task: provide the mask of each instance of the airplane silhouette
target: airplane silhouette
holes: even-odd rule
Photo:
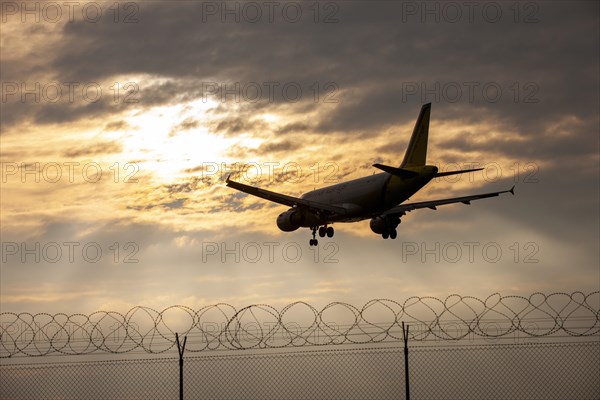
[[[399,167],[377,164],[372,165],[383,172],[314,190],[297,197],[282,194],[232,181],[228,175],[226,182],[228,187],[277,203],[291,207],[277,217],[276,223],[280,230],[287,232],[294,231],[301,227],[306,227],[312,230],[311,246],[317,246],[316,232],[321,237],[333,237],[334,229],[330,224],[341,222],[350,223],[371,218],[370,227],[373,232],[381,235],[384,239],[397,237],[397,227],[401,222],[400,218],[410,211],[423,208],[436,210],[438,206],[456,203],[470,204],[472,200],[494,197],[504,193],[514,194],[514,186],[508,190],[444,199],[402,204],[434,178],[482,170],[483,168],[470,169],[446,172],[439,172],[435,165],[426,165],[426,160],[431,102],[422,106],[403,160]]]

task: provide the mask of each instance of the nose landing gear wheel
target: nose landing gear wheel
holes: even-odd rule
[[[397,231],[398,230],[394,229],[390,231],[389,237],[392,239],[396,239],[397,235]]]
[[[317,227],[312,227],[312,239],[310,239],[309,244],[311,246],[316,246],[318,245],[318,241],[316,238]]]

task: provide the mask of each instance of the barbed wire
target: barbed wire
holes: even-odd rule
[[[318,309],[305,302],[294,302],[279,310],[267,304],[253,304],[238,310],[232,305],[220,303],[203,307],[197,310],[181,305],[172,306],[159,311],[148,307],[136,306],[124,314],[114,311],[99,311],[89,314],[39,313],[35,314],[4,312],[0,314],[0,358],[16,356],[41,356],[54,354],[77,355],[97,352],[122,353],[141,351],[154,354],[167,352],[175,346],[175,332],[188,336],[187,353],[221,349],[230,350],[298,347],[349,344],[367,344],[400,341],[402,337],[402,321],[411,324],[409,339],[413,341],[455,341],[467,338],[502,338],[512,335],[534,338],[559,336],[586,337],[600,334],[600,290],[587,294],[581,292],[544,294],[536,292],[528,297],[493,294],[483,300],[472,296],[451,295],[442,300],[435,297],[410,297],[402,303],[387,299],[376,299],[369,301],[359,308],[347,303],[335,302]]]

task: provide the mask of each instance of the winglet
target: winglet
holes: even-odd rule
[[[514,191],[515,185],[513,185],[511,189],[508,191],[513,195],[514,195]]]
[[[226,179],[226,180],[227,185],[230,181],[230,178],[231,174],[228,174],[227,178]]]

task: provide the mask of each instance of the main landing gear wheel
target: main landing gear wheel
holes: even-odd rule
[[[324,237],[326,236],[330,238],[334,236],[334,229],[333,227],[321,226],[318,230],[319,235],[320,237]]]
[[[384,239],[388,239],[388,238],[392,239],[396,239],[397,237],[397,230],[395,229],[391,229],[393,230],[383,232],[382,234],[382,238]]]
[[[388,217],[384,220],[385,222],[385,228],[382,229],[381,235],[383,239],[396,239],[397,237],[397,232],[396,228],[401,222],[400,218],[396,217]]]

